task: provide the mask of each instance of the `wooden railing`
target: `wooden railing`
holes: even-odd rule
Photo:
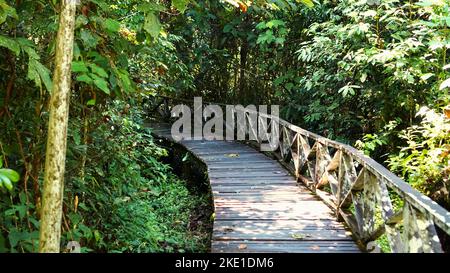
[[[436,227],[440,228],[446,235],[450,234],[450,213],[426,196],[414,189],[408,184],[381,165],[355,148],[326,138],[303,129],[275,116],[244,109],[242,114],[235,111],[234,116],[240,114],[245,116],[247,123],[251,124],[252,119],[257,115],[258,126],[262,126],[266,135],[257,134],[257,139],[251,142],[256,145],[260,145],[278,130],[278,148],[270,153],[302,182],[332,208],[339,220],[344,220],[351,230],[356,241],[370,252],[377,247],[377,238],[388,242],[391,252],[442,252],[441,243],[436,231]],[[169,112],[171,102],[176,101],[192,105],[192,100],[174,99],[167,97],[162,97],[165,113]],[[248,132],[255,132],[257,128],[249,128]],[[224,104],[214,104],[224,107]]]

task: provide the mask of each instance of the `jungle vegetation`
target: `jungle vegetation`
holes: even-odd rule
[[[445,0],[174,0],[81,0],[76,5],[67,0],[0,0],[0,252],[39,252],[39,232],[42,222],[44,183],[56,173],[46,173],[46,160],[61,160],[66,163],[62,175],[64,183],[61,207],[61,249],[70,241],[80,241],[84,252],[206,252],[209,236],[202,226],[192,225],[192,218],[207,201],[207,193],[196,193],[162,161],[168,152],[155,142],[145,124],[153,96],[160,95],[184,98],[200,96],[209,101],[237,104],[279,104],[283,118],[310,131],[355,146],[387,167],[414,187],[450,210],[450,133],[449,89],[450,85],[450,4]],[[68,119],[51,127],[52,109],[63,101],[67,102]],[[60,133],[67,148],[57,147],[58,157],[48,157],[53,129]],[[73,35],[73,41],[56,37],[65,30]],[[61,57],[66,57],[71,68],[65,71]],[[65,90],[68,100],[54,99]],[[72,5],[76,9],[73,14],[63,9]]]

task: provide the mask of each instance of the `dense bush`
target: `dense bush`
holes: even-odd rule
[[[450,171],[450,121],[448,115],[437,113],[434,110],[423,107],[418,113],[423,119],[420,124],[413,126],[402,131],[400,137],[406,140],[407,146],[402,148],[399,154],[391,155],[388,161],[391,169],[399,173],[415,187],[430,196],[448,210],[450,210],[450,183],[449,179]]]
[[[192,83],[192,79],[183,63],[179,61],[172,42],[179,41],[179,37],[169,34],[161,35],[163,18],[159,16],[171,3],[143,3],[139,1],[119,1],[83,0],[78,7],[76,16],[71,105],[69,123],[62,228],[62,248],[71,240],[80,241],[83,251],[97,251],[118,252],[205,251],[208,245],[208,232],[203,225],[191,225],[192,218],[199,213],[198,208],[209,204],[206,194],[189,191],[186,182],[176,177],[170,167],[159,162],[167,152],[155,145],[148,129],[143,127],[142,99],[157,92],[172,92],[179,88],[187,89]],[[55,43],[60,1],[18,1],[0,0],[0,163],[0,246],[0,252],[37,252],[38,246],[43,172],[52,79],[51,71],[54,67]],[[134,11],[134,17],[127,16]]]
[[[207,193],[197,195],[189,191],[185,182],[173,175],[169,166],[161,163],[157,160],[168,152],[154,145],[149,129],[143,127],[142,108],[130,108],[125,102],[114,101],[104,107],[104,111],[91,111],[89,115],[89,132],[85,143],[79,133],[84,125],[84,121],[73,116],[69,133],[69,144],[63,222],[63,246],[69,241],[80,241],[84,251],[133,252],[146,252],[177,251],[198,252],[207,250],[209,234],[203,226],[191,227],[192,217],[198,207],[208,203]],[[36,251],[39,225],[37,208],[28,200],[25,192],[15,190],[10,193],[3,193],[1,206],[3,210],[0,219],[2,231],[1,251]],[[74,115],[79,109],[73,109]]]

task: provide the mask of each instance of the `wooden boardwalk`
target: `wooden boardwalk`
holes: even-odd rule
[[[214,201],[215,215],[211,251],[240,253],[249,252],[311,252],[315,253],[324,252],[361,252],[353,240],[350,233],[341,222],[337,222],[335,214],[316,196],[311,193],[307,188],[300,184],[276,161],[241,143],[224,141],[199,141],[192,140],[179,142],[186,148],[203,161],[207,166]],[[171,140],[170,133],[170,127],[166,124],[151,124],[155,136]]]

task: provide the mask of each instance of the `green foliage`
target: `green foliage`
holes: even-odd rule
[[[157,38],[160,32],[161,28],[161,26],[159,20],[155,14],[156,13],[150,12],[148,12],[145,18],[145,22],[143,27],[152,37]]]
[[[443,114],[439,114],[424,106],[417,114],[423,118],[420,124],[408,128],[402,131],[400,136],[406,141],[407,146],[403,147],[398,154],[391,155],[388,161],[391,168],[401,174],[412,185],[431,197],[445,207],[450,210],[450,198],[449,194],[450,186],[449,178],[450,172],[449,164],[450,156],[450,136],[448,133],[450,129],[450,120]]]
[[[72,175],[67,178],[66,199],[65,203],[69,211],[68,228],[65,233],[65,240],[79,240],[86,251],[129,252],[165,252],[182,251],[193,252],[202,250],[207,242],[207,233],[196,234],[186,228],[193,210],[205,201],[206,196],[194,196],[189,192],[185,183],[172,174],[169,166],[162,164],[157,160],[167,152],[155,146],[150,135],[149,129],[142,127],[142,111],[138,108],[129,109],[128,115],[123,113],[123,109],[127,109],[127,103],[114,100],[101,115],[91,120],[103,120],[98,126],[90,131],[90,142],[86,150],[82,149],[82,144],[78,133],[84,125],[82,120],[73,120],[69,132],[70,143],[68,152],[69,166],[76,166],[83,151],[87,150],[86,165],[83,177]]]
[[[172,3],[173,6],[181,12],[183,13],[186,9],[188,4],[189,4],[190,0],[173,0]]]
[[[5,0],[0,0],[0,25],[4,23],[8,17],[12,17],[13,18],[18,19],[18,16],[15,9],[9,5],[8,4]]]
[[[8,49],[14,53],[18,57],[22,50],[24,52],[29,56],[27,78],[35,82],[36,86],[42,88],[42,81],[47,89],[51,93],[52,85],[52,81],[50,77],[50,73],[49,69],[40,62],[39,63],[40,57],[35,50],[35,46],[28,40],[23,38],[11,38],[0,35],[0,46]]]
[[[51,93],[52,87],[52,81],[50,77],[50,72],[48,68],[47,68],[37,60],[35,59],[30,58],[28,65],[28,77],[29,79],[34,81],[38,87],[42,88],[42,82],[43,82],[47,90]]]
[[[365,155],[377,158],[383,158],[387,154],[383,155],[376,153],[383,150],[382,148],[384,145],[388,145],[389,140],[393,138],[393,137],[397,135],[397,127],[401,122],[402,121],[398,119],[391,121],[387,124],[386,124],[379,134],[367,134],[362,137],[362,140],[357,140],[354,145],[359,149],[363,151]]]
[[[12,51],[16,56],[20,54],[20,45],[13,39],[3,36],[0,35],[0,47],[4,47]]]
[[[258,37],[257,42],[255,43],[265,45],[263,44],[268,44],[274,43],[279,45],[283,45],[285,41],[285,37],[288,31],[285,27],[286,25],[284,21],[278,20],[274,19],[276,20],[271,20],[267,22],[263,22],[259,23],[256,27],[257,30],[263,31]],[[275,35],[274,31],[276,31],[278,35]]]
[[[369,134],[367,134],[363,136],[363,140],[361,141],[357,141],[355,146],[364,151],[364,154],[370,156],[370,153],[374,151],[379,146],[381,146],[387,144],[387,143],[386,139],[382,138],[378,135],[377,134],[373,135]]]
[[[361,124],[358,132],[379,131],[384,125],[384,121],[399,117],[408,122],[413,116],[418,103],[430,103],[432,98],[440,96],[438,88],[442,71],[442,52],[436,51],[428,45],[442,35],[438,27],[435,31],[426,21],[420,21],[420,14],[431,12],[413,3],[404,5],[397,1],[385,1],[379,6],[368,5],[363,1],[343,1],[337,4],[325,1],[322,8],[326,8],[327,19],[322,22],[313,23],[305,32],[311,37],[311,41],[304,41],[298,53],[299,60],[305,63],[306,74],[299,82],[306,91],[307,100],[319,100],[321,105],[327,105],[332,101],[338,103],[343,108],[355,109],[344,113],[348,118],[337,117],[331,119],[326,117],[330,114],[325,108],[317,109],[321,114],[320,120],[328,121],[322,124],[323,129],[333,127],[331,123],[340,125],[334,127],[347,129],[342,131],[353,132],[356,124]],[[423,90],[431,90],[426,97]],[[346,124],[342,122],[349,119],[353,121]],[[347,136],[353,138],[357,134]],[[403,127],[409,124],[403,123]]]
[[[307,7],[311,8],[315,5],[314,4],[312,0],[302,0],[298,1],[306,5]]]
[[[444,197],[448,189],[446,168],[447,158],[435,157],[437,153],[447,150],[446,138],[430,137],[429,129],[436,125],[424,124],[416,114],[423,105],[438,111],[449,104],[450,73],[448,60],[450,9],[448,1],[430,1],[420,0],[408,1],[388,0],[384,1],[352,0],[336,1],[319,1],[299,1],[255,1],[242,10],[241,6],[247,1],[226,1],[229,5],[223,5],[209,1],[200,1],[182,17],[172,23],[172,34],[180,35],[183,39],[175,44],[178,53],[192,73],[197,91],[183,89],[182,96],[200,95],[212,101],[246,104],[278,104],[282,106],[281,115],[286,119],[306,129],[345,143],[354,144],[364,152],[401,175],[415,187],[443,204],[449,204]],[[413,142],[422,143],[424,147],[411,146]],[[300,2],[310,7],[306,9]]]
[[[143,124],[142,107],[150,96],[161,94],[184,97],[202,96],[209,101],[245,104],[280,104],[284,118],[309,130],[356,146],[379,161],[388,160],[389,167],[416,187],[448,207],[448,120],[437,112],[450,103],[450,65],[448,61],[450,14],[448,1],[415,0],[411,1],[327,0],[248,1],[128,0],[121,1],[83,0],[78,7],[76,20],[69,139],[63,225],[64,243],[70,240],[80,240],[84,251],[134,252],[163,251],[204,251],[207,240],[206,232],[187,228],[192,212],[206,202],[206,196],[190,193],[185,183],[174,176],[169,167],[158,162],[166,152],[156,146]],[[36,252],[46,131],[57,25],[58,1],[16,1],[0,0],[0,111],[2,156],[21,177],[14,190],[0,196],[0,252]],[[9,189],[18,179],[14,170],[0,169],[0,185]]]

